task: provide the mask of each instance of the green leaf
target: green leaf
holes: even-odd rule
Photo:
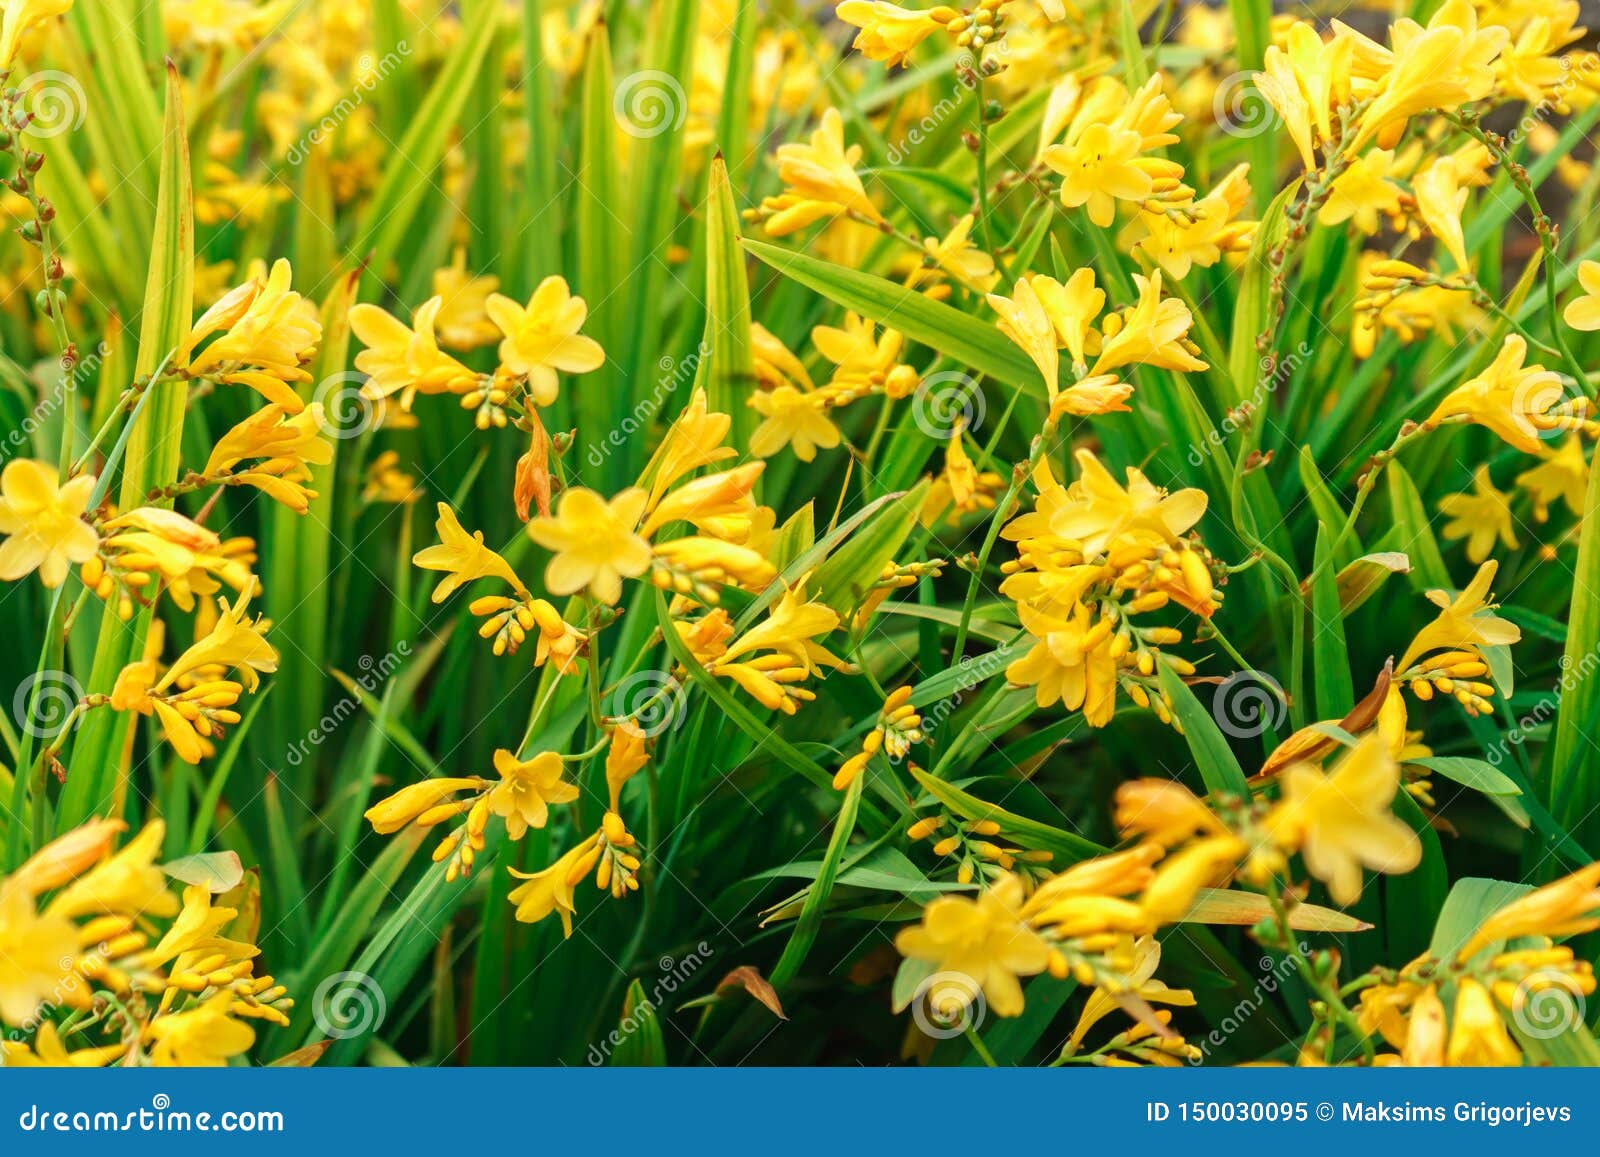
[[[835,883],[838,869],[854,829],[866,775],[858,775],[846,789],[823,862],[823,866],[811,889],[782,954],[771,972],[770,981],[774,989],[782,989],[797,976],[819,933],[824,912]]]
[[[1600,796],[1600,760],[1596,760],[1593,736],[1600,714],[1600,666],[1593,658],[1600,650],[1600,469],[1590,469],[1569,608],[1566,645],[1561,662],[1563,677],[1547,777],[1549,810],[1586,849],[1600,846],[1600,818],[1596,818],[1594,803]]]
[[[733,416],[732,441],[741,450],[748,448],[752,411],[746,403],[755,378],[751,339],[752,321],[745,258],[740,242],[737,211],[726,165],[720,155],[711,162],[707,203],[706,323],[701,353],[706,360],[704,371],[709,409]]]
[[[925,479],[881,509],[816,570],[812,586],[813,596],[843,615],[861,604],[916,525],[930,483]]]
[[[1011,812],[973,796],[951,783],[911,766],[909,770],[917,783],[949,811],[965,819],[993,821],[1000,826],[1002,835],[1012,838],[1031,849],[1053,852],[1058,857],[1054,866],[1058,868],[1106,852],[1105,848],[1078,835]]]
[[[1248,799],[1250,794],[1246,776],[1211,712],[1202,705],[1179,675],[1164,663],[1158,671],[1163,691],[1169,696],[1175,720],[1180,727],[1208,791]]]
[[[1321,719],[1343,719],[1354,705],[1355,699],[1344,627],[1344,612],[1331,557],[1331,533],[1327,525],[1318,523],[1314,560],[1316,577],[1310,592],[1313,670],[1317,713]]]
[[[665,1044],[657,1008],[647,996],[640,980],[634,978],[628,986],[620,1023],[611,1039],[615,1041],[610,1057],[610,1065],[614,1067],[657,1067],[667,1064]]]
[[[1449,959],[1463,948],[1486,918],[1533,889],[1527,884],[1476,877],[1463,877],[1451,887],[1435,922],[1427,953],[1439,959]]]
[[[976,372],[1044,399],[1045,385],[1036,368],[1021,350],[1002,336],[997,328],[891,281],[773,245],[745,239],[744,246],[750,253],[782,274],[838,304],[904,334],[907,338],[933,348]]]
[[[1273,270],[1266,257],[1283,239],[1286,232],[1286,210],[1300,190],[1301,181],[1297,178],[1276,195],[1262,217],[1244,264],[1238,299],[1234,309],[1229,371],[1235,394],[1231,401],[1236,405],[1252,398],[1262,378],[1262,356],[1257,347],[1257,337],[1267,330],[1271,321],[1270,292]]]
[[[135,369],[137,377],[150,377],[167,364],[189,332],[193,316],[194,233],[189,150],[182,101],[182,83],[175,66],[168,64],[164,139],[161,151],[159,192]],[[149,386],[123,434],[127,438],[119,503],[124,510],[143,505],[149,490],[169,484],[177,475],[187,392],[185,382],[168,381]],[[73,743],[70,764],[73,770],[61,794],[57,827],[64,831],[109,808],[122,762],[123,743],[131,723],[127,713],[105,710],[90,713]],[[94,692],[109,693],[118,673],[142,650],[153,612],[146,606],[126,625],[111,613],[103,616],[89,683]]]

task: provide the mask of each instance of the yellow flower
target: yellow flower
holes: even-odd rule
[[[83,563],[95,556],[100,541],[93,527],[82,519],[97,481],[93,475],[81,475],[60,486],[56,469],[41,461],[15,458],[0,471],[0,533],[9,536],[0,547],[0,581],[14,581],[37,569],[46,588],[58,587],[65,579],[71,565]]]
[[[432,291],[443,303],[434,320],[439,341],[443,346],[460,351],[467,351],[494,343],[500,336],[500,332],[488,317],[487,300],[499,286],[499,278],[492,276],[477,276],[467,272],[465,249],[456,248],[451,265],[436,270],[432,279]]]
[[[364,814],[376,833],[382,835],[392,834],[408,826],[458,792],[481,788],[482,782],[478,777],[436,777],[409,785],[369,808]]]
[[[1059,390],[1059,358],[1056,332],[1037,289],[1046,285],[1058,287],[1054,280],[1043,275],[1032,275],[1018,279],[1010,299],[995,293],[988,294],[987,300],[998,316],[997,326],[1000,332],[1025,352],[1037,367],[1046,384],[1049,400],[1054,400]]]
[[[543,828],[547,822],[549,805],[573,802],[578,798],[579,790],[576,785],[563,781],[563,762],[556,752],[541,752],[528,761],[519,760],[510,750],[498,749],[494,755],[494,766],[502,779],[487,794],[491,813],[505,819],[507,833],[512,840],[521,839],[529,827]]]
[[[1573,415],[1559,375],[1538,365],[1524,366],[1528,346],[1520,335],[1509,334],[1493,363],[1476,376],[1456,387],[1439,404],[1424,424],[1433,428],[1447,419],[1458,418],[1487,427],[1512,446],[1527,453],[1539,454],[1543,438],[1553,431],[1581,427],[1581,419]]]
[[[1181,120],[1161,90],[1162,78],[1157,75],[1131,96],[1121,84],[1104,77],[1080,104],[1066,130],[1065,139],[1042,150],[1041,161],[1062,177],[1059,195],[1065,207],[1086,206],[1091,223],[1103,229],[1113,224],[1116,200],[1141,202],[1161,189],[1175,189],[1181,180],[1182,168],[1173,162],[1141,154],[1178,141],[1168,130]]]
[[[1149,1004],[1157,1003],[1189,1008],[1196,1003],[1193,993],[1184,989],[1171,989],[1162,981],[1153,977],[1161,958],[1161,943],[1152,936],[1138,938],[1135,944],[1133,966],[1119,984],[1111,987],[1104,983],[1096,986],[1085,1005],[1066,1046],[1067,1053],[1076,1053],[1090,1029],[1106,1016],[1121,1008],[1127,1008],[1129,996]]]
[[[1021,917],[1023,881],[1008,874],[973,899],[949,895],[932,901],[924,910],[921,924],[903,930],[896,936],[896,947],[906,957],[931,963],[937,971],[961,974],[968,982],[939,986],[933,995],[936,1002],[942,998],[955,1002],[934,1011],[948,1017],[959,1013],[971,999],[974,987],[981,989],[993,1014],[1003,1017],[1019,1016],[1025,1005],[1019,978],[1038,974],[1046,969],[1052,949]]]
[[[1421,856],[1421,843],[1410,827],[1391,813],[1390,806],[1401,783],[1400,768],[1380,735],[1370,735],[1345,754],[1329,774],[1309,763],[1290,764],[1278,775],[1283,797],[1263,821],[1277,843],[1286,849],[1299,851],[1310,874],[1327,884],[1332,900],[1348,907],[1360,897],[1363,867],[1386,873],[1406,873],[1416,866]]]
[[[1360,130],[1351,148],[1359,148],[1375,136],[1382,147],[1393,147],[1411,116],[1430,109],[1453,109],[1488,96],[1496,85],[1492,63],[1509,41],[1507,29],[1492,24],[1480,29],[1472,0],[1448,0],[1436,11],[1425,28],[1405,17],[1395,21],[1390,32],[1391,47],[1387,49],[1336,22],[1340,35],[1353,38],[1358,71],[1374,71],[1379,79],[1378,94],[1361,118]]]
[[[233,548],[250,540],[222,541],[216,534],[175,511],[157,507],[139,507],[105,523],[107,548],[117,553],[117,563],[121,568],[138,572],[158,571],[175,603],[185,611],[195,610],[195,597],[218,593],[222,583],[241,591],[255,583],[246,558],[241,557]]]
[[[79,949],[77,928],[62,915],[52,912],[38,913],[29,890],[8,879],[0,883],[0,1019],[17,1026],[27,1021],[61,988],[72,968]]]
[[[943,238],[926,238],[922,244],[928,260],[953,279],[974,292],[988,292],[998,279],[994,258],[971,243],[970,234],[975,222],[975,214],[969,213],[961,217]]]
[[[1521,1064],[1521,1053],[1507,1031],[1489,991],[1475,979],[1469,977],[1459,980],[1446,1057],[1450,1066],[1515,1066]]]
[[[610,796],[610,811],[618,811],[621,788],[650,760],[646,745],[646,735],[629,719],[624,719],[611,731],[605,766],[605,774]]]
[[[1117,661],[1111,649],[1112,634],[1110,619],[1091,622],[1093,612],[1081,603],[1074,607],[1069,617],[1052,616],[1022,602],[1017,608],[1022,625],[1034,643],[1028,653],[1008,664],[1005,677],[1014,685],[1035,687],[1035,701],[1041,708],[1059,702],[1069,710],[1083,709],[1085,721],[1092,727],[1102,727],[1111,721],[1115,707]]]
[[[78,878],[55,896],[46,909],[48,916],[67,918],[101,914],[148,915],[158,917],[171,917],[179,911],[178,899],[168,890],[166,878],[154,861],[160,855],[165,832],[164,822],[158,819],[151,821],[119,851]]]
[[[1465,961],[1490,945],[1520,938],[1543,937],[1555,940],[1584,934],[1600,927],[1600,861],[1588,865],[1569,875],[1526,894],[1500,908],[1484,919],[1472,936],[1456,953],[1457,959]]]
[[[1465,273],[1471,271],[1460,217],[1468,197],[1468,190],[1460,185],[1455,160],[1447,155],[1437,159],[1413,179],[1413,188],[1418,215],[1431,233],[1450,255],[1457,270]]]
[[[1536,522],[1542,523],[1548,520],[1550,504],[1561,499],[1573,515],[1582,515],[1588,481],[1588,467],[1580,438],[1573,436],[1539,465],[1517,475],[1516,484],[1529,491],[1534,505],[1533,514]]]
[[[6,882],[35,896],[54,890],[68,883],[108,855],[116,836],[127,828],[121,819],[102,819],[96,818],[79,825],[42,847],[12,873]]]
[[[600,836],[597,832],[575,846],[543,871],[527,874],[509,868],[511,875],[526,882],[510,890],[507,898],[516,906],[515,917],[519,922],[536,923],[554,912],[560,916],[565,937],[570,937],[572,930],[572,917],[575,913],[574,888],[587,872],[588,866],[584,861],[597,846]]]
[[[827,415],[826,399],[819,394],[803,392],[786,384],[769,391],[758,391],[750,396],[749,405],[765,419],[750,436],[750,452],[759,458],[773,457],[787,446],[801,462],[814,461],[817,449],[830,449],[840,445],[842,434]]]
[[[871,60],[884,62],[890,68],[907,65],[910,55],[927,36],[942,29],[961,14],[944,6],[927,11],[917,11],[903,8],[883,0],[846,0],[837,6],[836,14],[839,19],[860,29],[852,45]]]
[[[13,63],[22,35],[32,27],[52,18],[66,14],[72,8],[73,0],[4,0],[3,20],[0,24],[0,69],[9,69]]]
[[[362,388],[363,395],[376,401],[399,393],[402,408],[409,409],[415,394],[468,393],[476,387],[479,375],[439,348],[435,332],[436,319],[443,307],[443,298],[434,296],[417,309],[410,328],[379,307],[363,303],[351,307],[348,317],[352,333],[367,347],[355,356],[356,368],[369,376]]]
[[[1447,1033],[1445,1010],[1434,985],[1428,985],[1417,998],[1412,1007],[1401,1057],[1403,1064],[1413,1067],[1443,1067],[1445,1060],[1445,1045]]]
[[[583,298],[571,294],[564,277],[552,276],[542,279],[525,308],[501,294],[491,294],[485,303],[489,317],[505,336],[498,349],[502,365],[513,374],[527,375],[530,393],[537,405],[548,406],[556,400],[559,381],[556,372],[585,373],[602,367],[606,355],[597,341],[579,333],[589,311]]]
[[[1155,778],[1144,778],[1123,783],[1115,793],[1115,824],[1124,838],[1147,838],[1170,849],[1194,836],[1222,833],[1221,821],[1190,790],[1177,781]]]
[[[310,381],[310,374],[302,367],[310,358],[322,334],[320,321],[312,304],[290,288],[292,273],[288,261],[277,260],[266,279],[253,278],[224,297],[199,318],[179,351],[176,365],[190,377],[247,385],[290,413],[298,413],[305,404],[289,383]],[[196,355],[197,348],[215,334],[214,340]]]
[[[1351,161],[1333,184],[1328,198],[1318,213],[1317,222],[1330,228],[1352,220],[1359,231],[1368,235],[1377,233],[1381,227],[1380,215],[1395,218],[1401,213],[1403,189],[1388,178],[1394,168],[1394,154],[1391,150],[1373,149]]]
[[[327,465],[333,460],[333,445],[321,435],[325,424],[323,405],[315,402],[290,417],[279,405],[269,405],[229,430],[218,442],[202,473],[234,485],[251,485],[300,514],[306,514],[315,493],[302,484],[311,479],[310,465]],[[250,459],[264,459],[242,470],[236,469],[240,462]]]
[[[648,479],[650,487],[648,509],[654,509],[668,489],[683,476],[696,469],[736,456],[738,451],[725,444],[732,423],[730,414],[708,410],[706,391],[697,386],[687,404],[674,421],[641,476],[641,483]],[[771,335],[766,335],[786,356],[793,358]],[[761,357],[762,341],[757,336],[757,356]],[[752,330],[762,330],[758,324]]]
[[[1104,339],[1099,357],[1092,368],[1097,373],[1129,364],[1145,364],[1169,370],[1194,371],[1205,370],[1208,364],[1194,356],[1184,344],[1193,319],[1186,305],[1174,298],[1161,298],[1162,274],[1157,270],[1147,279],[1136,274],[1133,279],[1140,293],[1137,304],[1112,316],[1117,324],[1104,326]]]
[[[413,556],[413,565],[447,574],[436,587],[431,597],[434,603],[441,603],[463,585],[487,577],[501,578],[519,592],[525,592],[524,585],[503,557],[486,545],[481,531],[467,533],[461,526],[455,513],[448,504],[441,502],[437,505],[438,516],[436,530],[440,539],[439,545],[423,549]]]
[[[1436,619],[1416,635],[1396,666],[1396,671],[1403,676],[1423,657],[1435,651],[1469,651],[1475,654],[1480,647],[1509,645],[1521,639],[1520,629],[1516,625],[1494,615],[1489,592],[1499,565],[1494,559],[1483,563],[1468,586],[1452,599],[1444,590],[1428,590],[1427,598],[1442,610]]]
[[[1497,536],[1507,550],[1515,550],[1519,545],[1514,529],[1509,495],[1496,489],[1491,479],[1488,464],[1480,464],[1474,475],[1474,492],[1448,495],[1438,505],[1439,512],[1452,520],[1442,527],[1441,533],[1448,540],[1467,538],[1467,558],[1475,564],[1483,562],[1490,554]]]
[[[223,990],[184,1012],[162,1014],[150,1023],[147,1032],[153,1043],[150,1053],[151,1062],[157,1066],[216,1067],[227,1065],[228,1059],[246,1052],[255,1041],[255,1029],[229,1015],[234,1003],[233,993]]]
[[[104,1046],[81,1048],[69,1051],[62,1042],[54,1023],[46,1021],[40,1025],[31,1047],[23,1041],[0,1041],[0,1067],[17,1067],[81,1068],[102,1067],[121,1057],[128,1051],[121,1043]]]
[[[1085,555],[1102,554],[1115,539],[1127,538],[1152,545],[1173,543],[1200,521],[1207,507],[1206,493],[1193,487],[1170,493],[1152,483],[1137,467],[1126,468],[1127,487],[1123,487],[1088,449],[1078,449],[1074,455],[1081,471],[1079,480],[1066,489],[1066,501],[1050,513],[1048,521],[1050,532],[1081,543]]]
[[[526,532],[534,542],[554,553],[545,573],[546,586],[552,594],[567,595],[587,588],[594,597],[607,604],[615,604],[621,595],[623,578],[639,577],[649,569],[651,557],[649,542],[637,532],[648,494],[640,487],[626,488],[608,502],[595,492],[581,487],[563,491],[554,515],[535,518],[526,525]]]
[[[1578,266],[1577,277],[1582,293],[1567,304],[1563,312],[1563,319],[1569,327],[1582,331],[1592,331],[1600,329],[1600,262],[1584,259]]]
[[[1255,77],[1255,85],[1281,117],[1307,169],[1316,169],[1315,149],[1319,143],[1325,148],[1333,143],[1332,109],[1349,101],[1352,79],[1353,40],[1341,30],[1325,42],[1311,24],[1297,20],[1289,29],[1284,47],[1269,44],[1264,55],[1264,70]]]
[[[1165,272],[1178,279],[1186,276],[1194,266],[1209,267],[1217,263],[1224,253],[1248,250],[1258,222],[1235,220],[1250,202],[1249,165],[1241,164],[1234,167],[1206,197],[1146,203],[1134,221],[1132,236],[1136,237],[1135,250],[1160,265]]]
[[[861,156],[861,146],[844,147],[843,117],[832,107],[826,109],[808,143],[789,142],[779,146],[777,152],[778,174],[791,201],[785,210],[796,218],[793,223],[781,216],[768,222],[768,231],[774,233],[774,225],[786,232],[786,226],[800,227],[823,216],[851,210],[875,221],[882,217],[867,196],[855,167]]]

